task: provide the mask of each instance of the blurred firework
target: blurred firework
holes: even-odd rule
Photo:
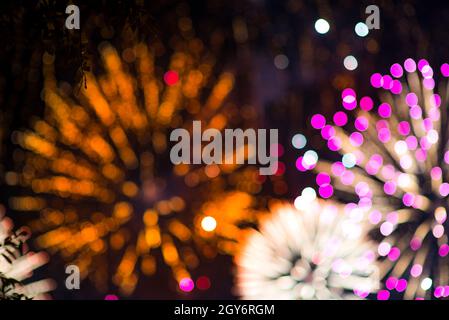
[[[28,252],[26,242],[30,235],[29,231],[25,228],[21,228],[15,231],[12,230],[13,226],[11,220],[4,217],[4,208],[0,205],[0,300],[13,300],[44,299],[49,297],[45,294],[52,290],[55,284],[50,280],[42,280],[26,284],[21,283],[32,275],[32,271],[47,263],[48,257],[43,253],[36,253]]]
[[[221,252],[233,256],[239,251],[239,244],[246,233],[242,230],[257,224],[258,217],[263,214],[253,208],[254,202],[254,198],[248,193],[239,191],[235,191],[221,195],[206,202],[202,206],[200,212],[196,218],[195,227],[198,234],[205,241]]]
[[[385,280],[386,289],[379,292],[378,299],[388,299],[392,294],[402,296],[406,299],[417,298],[441,298],[449,296],[448,233],[447,217],[449,188],[448,111],[448,81],[441,81],[438,89],[433,75],[437,73],[424,58],[417,63],[412,59],[406,59],[403,65],[396,63],[391,66],[389,74],[383,75],[376,73],[371,76],[371,85],[375,88],[382,89],[377,100],[365,95],[358,100],[355,91],[349,88],[342,91],[342,103],[345,110],[336,112],[328,123],[323,115],[317,114],[312,117],[311,123],[314,128],[321,130],[321,135],[327,142],[327,148],[338,153],[331,161],[319,160],[315,153],[305,161],[306,155],[297,160],[297,168],[302,171],[315,168],[319,172],[317,176],[318,192],[323,198],[330,198],[334,192],[340,200],[357,202],[359,209],[365,212],[375,229],[374,236],[381,241],[377,248],[381,257],[381,275]],[[449,64],[443,64],[440,70],[443,79],[449,77]],[[349,114],[346,110],[355,110]]]
[[[4,170],[3,164],[4,166],[3,154],[4,156],[4,141],[5,131],[4,129],[6,126],[3,112],[1,110],[0,112],[0,186],[3,182]],[[1,99],[1,94],[0,97],[0,103],[2,102]]]
[[[236,287],[238,294],[244,299],[351,299],[368,296],[372,292],[376,291],[379,282],[377,269],[374,264],[375,257],[374,246],[365,241],[364,225],[353,212],[354,208],[349,206],[345,208],[323,200],[312,200],[297,210],[291,206],[278,204],[270,215],[260,220],[259,231],[253,230],[248,233],[247,238],[235,260],[237,265]]]
[[[13,137],[23,148],[24,164],[22,172],[7,173],[7,182],[34,192],[10,198],[10,206],[17,211],[39,211],[41,215],[29,225],[38,233],[37,244],[53,253],[59,252],[66,260],[79,266],[83,278],[89,274],[99,290],[107,290],[109,283],[108,272],[112,272],[112,282],[127,296],[134,291],[140,274],[151,275],[155,273],[158,262],[163,260],[171,269],[178,283],[190,278],[189,270],[199,263],[198,250],[213,256],[218,250],[195,234],[194,220],[203,202],[219,196],[228,189],[241,190],[250,205],[251,194],[261,190],[256,168],[238,165],[173,165],[170,160],[169,135],[172,129],[181,127],[191,130],[193,120],[201,120],[203,128],[221,129],[232,126],[237,118],[252,122],[254,114],[243,108],[239,110],[231,103],[224,103],[234,85],[233,74],[226,72],[215,74],[214,57],[207,53],[200,39],[177,41],[166,70],[154,62],[165,49],[138,44],[125,49],[120,53],[107,43],[99,47],[104,71],[100,74],[86,73],[86,83],[73,93],[69,84],[63,82],[58,89],[53,68],[54,57],[47,54],[43,56],[45,85],[43,95],[46,105],[45,118],[35,121],[32,131],[18,133]],[[232,214],[238,216],[243,208],[238,202]],[[156,253],[159,249],[162,259]]]

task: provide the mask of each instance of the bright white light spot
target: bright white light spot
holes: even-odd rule
[[[283,277],[279,277],[276,281],[277,285],[284,290],[288,290],[292,288],[296,283],[296,282],[292,277],[288,276],[281,276]]]
[[[344,102],[347,103],[353,103],[355,100],[356,102],[356,100],[355,96],[351,95],[346,95],[343,99]]]
[[[355,28],[355,32],[358,36],[363,37],[367,36],[369,32],[369,28],[368,27],[365,23],[361,22],[360,22],[356,24]]]
[[[309,151],[306,151],[303,157],[303,166],[304,166],[308,167],[313,166],[317,163],[318,159],[318,155],[315,151],[311,150],[307,150]]]
[[[361,221],[363,219],[364,215],[364,213],[362,209],[358,207],[356,208],[351,209],[349,213],[349,217],[354,221]]]
[[[393,224],[390,222],[386,221],[381,225],[380,230],[382,234],[382,235],[387,236],[391,234],[394,228]]]
[[[433,144],[437,143],[439,138],[438,133],[436,130],[432,129],[427,133],[427,138],[429,142]]]
[[[304,200],[308,202],[314,201],[316,198],[316,192],[313,188],[309,187],[308,187],[303,190],[301,195]]]
[[[413,164],[413,160],[411,156],[409,155],[405,155],[400,158],[400,165],[403,169],[407,170],[411,168]]]
[[[294,201],[294,205],[296,209],[301,210],[303,209],[305,204],[306,204],[306,202],[302,196],[297,196],[299,197],[296,197]]]
[[[330,27],[329,23],[324,19],[318,19],[315,23],[315,29],[318,33],[322,34],[326,34],[329,31]]]
[[[385,256],[389,253],[391,249],[391,245],[387,242],[383,242],[379,244],[378,248],[378,252],[380,256]]]
[[[407,154],[408,147],[406,142],[402,140],[398,141],[397,141],[394,146],[395,152],[400,156],[405,154],[406,152]]]
[[[216,226],[217,226],[217,222],[216,222],[215,218],[214,218],[210,216],[207,216],[203,218],[201,222],[201,227],[206,231],[210,232],[214,230],[215,230]]]
[[[343,221],[341,225],[344,236],[348,238],[349,239],[356,239],[361,235],[361,231],[360,224],[350,220]]]
[[[287,68],[289,64],[289,60],[286,55],[280,54],[278,55],[276,55],[274,59],[274,65],[275,65],[277,69],[283,70]]]
[[[307,140],[305,136],[301,134],[295,134],[292,138],[292,143],[293,147],[297,149],[301,149],[304,148],[307,142]]]
[[[342,160],[343,165],[347,168],[351,168],[355,166],[356,164],[356,159],[355,155],[351,153],[346,153],[348,154],[343,155]]]
[[[399,175],[397,181],[399,186],[403,189],[404,189],[410,186],[413,182],[411,178],[408,174],[402,173],[400,174]]]
[[[421,287],[423,290],[427,290],[431,288],[432,284],[432,279],[428,278],[424,278],[426,279],[423,279],[421,283]]]
[[[302,299],[307,300],[311,299],[313,298],[315,294],[315,290],[311,285],[307,284],[299,287],[299,295]]]
[[[351,71],[355,70],[358,66],[358,62],[356,58],[354,56],[350,55],[346,57],[345,58],[343,62],[344,66],[347,70]]]
[[[434,237],[438,239],[439,238],[441,238],[444,234],[444,230],[445,232],[443,225],[439,224],[438,224],[436,225],[435,225],[433,229],[433,233]]]

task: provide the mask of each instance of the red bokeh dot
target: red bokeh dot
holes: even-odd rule
[[[210,288],[211,284],[211,283],[208,277],[206,276],[201,276],[197,279],[196,284],[197,288],[200,290],[208,290]]]
[[[275,174],[276,176],[280,176],[284,174],[286,170],[286,167],[284,163],[279,161],[277,162],[278,166],[277,170]]]
[[[179,80],[179,76],[177,72],[172,70],[168,70],[164,75],[164,79],[165,83],[169,86],[172,86],[176,84]]]

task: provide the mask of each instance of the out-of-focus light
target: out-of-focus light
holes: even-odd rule
[[[444,225],[439,224],[435,225],[432,231],[433,234],[435,238],[439,239],[440,238],[444,235],[444,231],[445,231],[443,226]]]
[[[307,140],[305,136],[301,134],[295,134],[292,138],[292,143],[293,147],[297,149],[301,149],[304,148],[307,142]]]
[[[387,290],[380,290],[377,294],[377,299],[380,300],[388,300],[390,296],[390,292]]]
[[[440,257],[444,257],[448,255],[449,253],[449,245],[445,244],[444,244],[440,246],[439,251],[439,255]],[[449,295],[449,290],[448,293]]]
[[[338,126],[343,126],[347,124],[348,118],[345,112],[341,111],[337,111],[333,117],[334,123]]]
[[[404,189],[405,188],[409,187],[413,182],[410,176],[410,175],[402,173],[403,174],[399,174],[397,181],[399,186]]]
[[[112,294],[107,294],[109,295],[106,295],[104,300],[119,300],[119,299],[116,295]]]
[[[354,110],[352,109],[356,108],[357,104],[356,94],[354,90],[350,88],[347,88],[343,90],[341,95],[342,99],[342,103],[344,108],[348,110]]]
[[[449,77],[449,64],[445,63],[443,65],[442,63],[441,69],[440,69],[443,76],[445,77]]]
[[[416,71],[416,63],[413,59],[409,58],[405,60],[404,64],[404,68],[405,68],[407,72],[411,73]]]
[[[389,253],[391,249],[391,245],[387,242],[383,242],[378,245],[378,252],[380,256],[385,256]]]
[[[179,283],[179,287],[182,291],[187,292],[191,292],[194,288],[194,283],[192,279],[188,278],[183,278]]]
[[[387,236],[391,234],[394,229],[394,225],[390,222],[386,221],[381,225],[380,230],[382,234],[382,235]]]
[[[432,279],[431,279],[427,277],[428,278],[424,278],[421,283],[421,287],[423,290],[427,290],[431,288],[432,284]]]
[[[316,193],[314,189],[310,187],[306,187],[302,192],[301,195],[304,200],[308,202],[314,201],[316,198]]]
[[[247,24],[245,20],[241,18],[235,18],[232,24],[233,29],[234,37],[237,43],[245,43],[248,39],[248,31]]]
[[[368,27],[365,23],[361,22],[360,22],[356,24],[355,28],[355,32],[358,36],[362,37],[366,37],[367,36],[369,32],[369,28]]]
[[[442,183],[439,188],[439,192],[441,196],[445,197],[449,195],[449,184],[447,183]]]
[[[417,277],[419,277],[422,273],[422,266],[420,264],[417,264],[413,265],[410,272],[412,276],[416,278]]]
[[[330,184],[331,180],[329,175],[326,173],[322,172],[318,174],[316,178],[316,181],[319,186],[326,184]]]
[[[333,194],[333,189],[332,185],[328,184],[325,184],[320,186],[318,191],[319,191],[320,196],[325,199],[330,198]]]
[[[217,226],[217,222],[216,222],[215,218],[214,218],[210,216],[207,216],[203,218],[201,222],[201,227],[206,231],[210,232],[214,230],[215,230],[216,226]]]
[[[318,159],[318,155],[315,151],[311,150],[309,150],[305,152],[303,159],[303,164],[305,167],[309,167],[313,166],[317,163]]]
[[[369,111],[372,109],[374,104],[372,99],[369,97],[366,96],[360,99],[360,106],[362,110]]]
[[[335,132],[332,138],[324,131],[328,126],[321,117],[312,118],[312,127],[321,129],[323,141],[331,151],[336,150],[342,158],[326,156],[315,165],[315,171],[331,169],[331,180],[320,172],[316,180],[319,187],[316,192],[321,196],[323,186],[334,184],[335,192],[349,192],[343,198],[363,214],[352,214],[357,220],[368,213],[370,221],[385,239],[392,239],[393,243],[382,242],[378,247],[378,254],[384,258],[385,273],[397,276],[389,280],[388,288],[395,299],[402,292],[404,299],[442,297],[449,293],[442,284],[447,285],[449,277],[442,269],[449,256],[447,213],[444,206],[436,208],[432,204],[433,200],[449,197],[449,182],[443,171],[449,163],[447,139],[441,126],[447,127],[446,121],[442,117],[443,95],[432,91],[438,87],[434,79],[442,80],[424,58],[418,61],[408,59],[403,63],[393,63],[385,74],[376,73],[371,76],[371,86],[388,92],[379,99],[374,100],[368,97],[358,98],[354,90],[347,88],[342,91],[342,106],[348,110],[359,108],[363,111],[352,117],[356,131],[337,128],[346,125],[348,118],[343,111],[325,115],[327,119],[333,119]],[[449,77],[449,63],[441,67],[442,75]],[[405,85],[410,76],[416,77],[414,86]],[[428,260],[436,261],[430,269],[425,267]],[[392,196],[401,200],[390,206]],[[385,291],[378,296],[383,299],[390,294]],[[341,138],[337,147],[331,139]],[[447,84],[447,79],[440,84],[443,89]],[[389,203],[388,214],[383,204]],[[374,118],[368,114],[370,110],[375,113]],[[429,94],[422,95],[422,88]],[[407,215],[402,214],[403,209],[407,211]],[[377,191],[383,189],[383,195]],[[360,168],[351,169],[354,165]],[[422,170],[423,165],[428,167]]]
[[[164,79],[165,83],[169,86],[172,86],[176,84],[179,80],[179,76],[177,72],[176,71],[168,70],[164,75]]]
[[[347,168],[351,168],[355,166],[356,164],[356,159],[355,155],[351,153],[346,153],[348,154],[343,155],[342,160],[343,165]]]
[[[438,207],[435,211],[434,216],[435,214],[435,220],[441,224],[445,222],[447,217],[446,209],[443,207]]]
[[[276,55],[274,59],[274,64],[277,69],[282,70],[286,69],[288,66],[289,65],[289,61],[288,57],[282,54],[278,54],[280,55]]]
[[[317,129],[321,129],[325,126],[326,122],[326,120],[324,116],[320,114],[316,114],[312,116],[311,120],[311,124],[313,128]]]
[[[406,142],[402,140],[395,142],[394,148],[395,152],[400,156],[401,156],[407,153],[408,149]]]
[[[299,197],[296,197],[294,201],[294,205],[296,209],[301,210],[305,204],[306,202],[302,196],[297,196]]]
[[[201,276],[197,279],[196,284],[197,288],[200,290],[208,290],[210,288],[211,284],[211,283],[208,277],[206,276]]]
[[[346,57],[345,58],[343,62],[344,66],[347,70],[351,71],[355,70],[358,66],[358,62],[356,58],[354,56],[350,55]]]
[[[330,27],[329,23],[324,19],[318,19],[315,23],[315,29],[318,33],[322,34],[326,34],[329,31]]]
[[[251,233],[247,241],[241,249],[236,259],[238,267],[237,288],[236,292],[244,299],[332,299],[351,299],[366,296],[377,289],[379,283],[377,268],[374,264],[375,256],[373,248],[357,231],[361,226],[347,216],[344,207],[332,204],[328,201],[318,200],[300,205],[301,199],[294,202],[301,209],[295,210],[287,206],[283,207],[277,206],[276,211],[268,219],[264,219],[260,228],[260,232]],[[278,258],[286,263],[269,263]],[[284,249],[288,250],[288,260],[285,260],[286,255],[282,255]],[[306,188],[297,199],[305,198]],[[306,242],[311,245],[304,246],[298,245]],[[340,279],[334,283],[328,279]],[[343,292],[347,288],[348,293]]]

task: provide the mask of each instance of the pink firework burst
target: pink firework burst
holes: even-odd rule
[[[448,229],[449,161],[448,90],[449,64],[443,64],[440,69],[433,69],[425,59],[419,60],[407,59],[402,65],[397,63],[391,66],[389,74],[374,73],[369,81],[379,94],[375,96],[359,96],[351,87],[342,91],[342,109],[328,118],[315,114],[311,120],[312,127],[319,131],[332,155],[324,159],[316,159],[316,165],[304,168],[317,171],[318,194],[324,198],[334,196],[345,202],[353,202],[362,210],[373,226],[373,235],[380,240],[378,246],[379,262],[386,289],[379,292],[378,298],[402,297],[406,299],[421,298],[449,298],[449,260]]]

